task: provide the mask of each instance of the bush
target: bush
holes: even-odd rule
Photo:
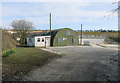
[[[4,50],[2,53],[2,57],[7,57],[8,56],[16,51],[15,48],[11,48],[13,49]]]

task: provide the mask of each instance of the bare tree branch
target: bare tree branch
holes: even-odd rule
[[[20,43],[21,45],[25,44],[25,40],[27,36],[31,31],[33,28],[33,23],[30,22],[23,19],[21,20],[14,20],[11,24],[12,28],[13,26],[13,31],[14,29],[17,33],[18,37],[20,37]]]
[[[119,5],[118,8],[114,9],[113,12],[118,12],[119,8],[120,9]],[[120,2],[119,0],[118,2],[111,3],[114,4],[119,4]]]

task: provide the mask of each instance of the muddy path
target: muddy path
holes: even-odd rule
[[[39,68],[35,69],[28,74],[29,75],[24,76],[24,80],[35,81],[117,81],[119,77],[118,76],[118,50],[107,49],[102,47],[88,47],[84,46],[86,47],[65,47],[49,48],[45,48],[44,50],[57,52],[59,53],[63,53],[66,55],[61,58],[55,60]]]

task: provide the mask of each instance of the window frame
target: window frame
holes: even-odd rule
[[[64,41],[68,40],[66,39],[68,38],[63,38]]]
[[[78,41],[77,40],[76,38],[73,38],[73,41],[74,43]]]
[[[46,39],[42,38],[42,42],[46,41],[44,40]]]
[[[39,42],[40,42],[40,38],[37,38],[37,42]],[[38,41],[38,40],[39,40],[39,41]]]
[[[68,30],[66,30],[66,35],[69,36],[71,35],[71,32]]]
[[[58,38],[57,37],[57,42],[60,43],[64,40],[63,39],[62,37]]]

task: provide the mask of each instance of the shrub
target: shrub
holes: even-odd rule
[[[16,51],[15,48],[11,48],[13,49],[4,50],[2,53],[2,57],[7,57],[8,56]]]

